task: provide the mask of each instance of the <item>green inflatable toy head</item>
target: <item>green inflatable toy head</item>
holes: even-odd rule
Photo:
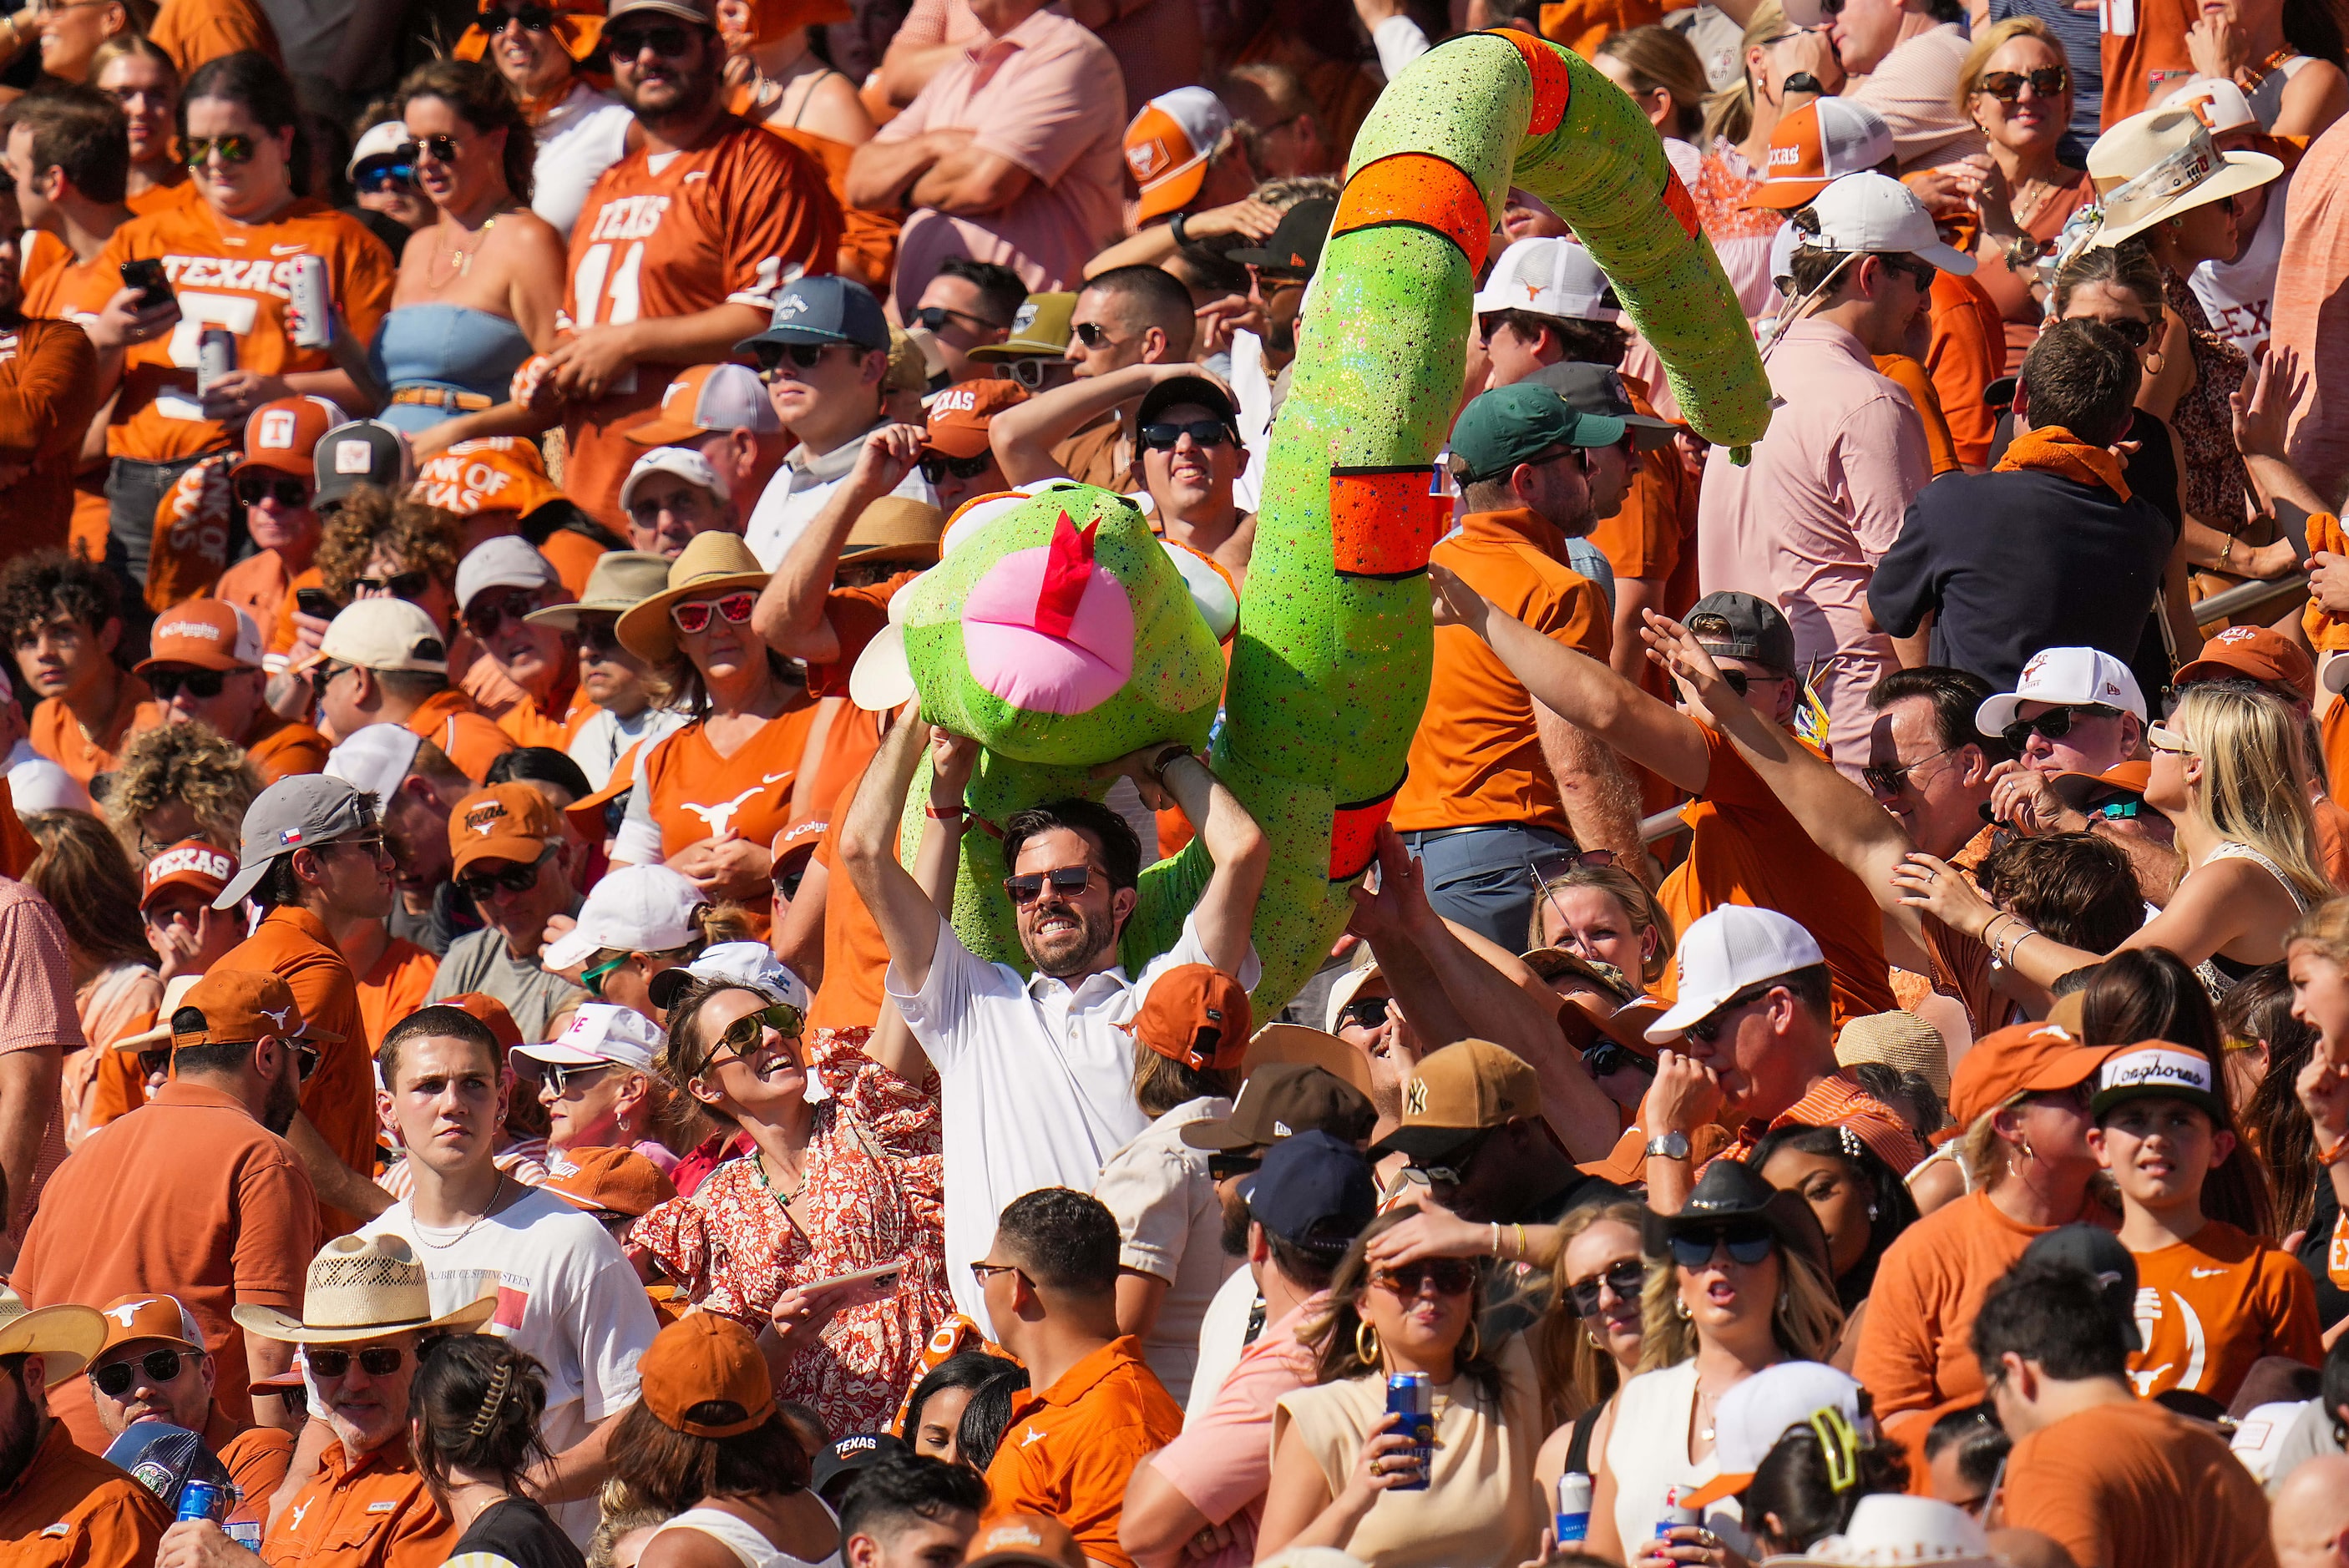
[[[1088,767],[1113,759],[1154,740],[1180,739],[1204,749],[1224,686],[1225,668],[1216,642],[1183,577],[1133,502],[1110,490],[1071,483],[963,517],[950,534],[941,564],[907,587],[891,606],[923,712],[931,721],[977,739],[994,756],[1021,763]]]

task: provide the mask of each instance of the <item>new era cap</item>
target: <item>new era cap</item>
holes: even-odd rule
[[[1930,213],[1900,181],[1875,172],[1857,172],[1831,181],[1807,205],[1818,226],[1797,242],[1802,248],[1828,252],[1910,255],[1956,275],[1970,275],[1976,268],[1975,259],[1940,241]]]
[[[448,836],[452,857],[451,878],[460,877],[476,861],[492,857],[524,866],[537,861],[549,844],[562,840],[564,832],[561,812],[550,798],[532,783],[517,780],[491,786],[461,799],[449,815]]]
[[[1029,394],[1018,383],[999,378],[954,383],[938,391],[928,404],[926,439],[928,446],[952,458],[972,458],[989,450],[988,427],[995,416],[1027,400]]]
[[[1354,1145],[1324,1130],[1309,1129],[1272,1144],[1257,1171],[1241,1180],[1237,1190],[1254,1219],[1279,1239],[1319,1252],[1333,1253],[1347,1248],[1378,1212],[1378,1187],[1369,1164]]]
[[[2100,650],[2087,647],[2054,647],[2039,650],[2024,665],[2013,692],[1995,695],[1982,701],[1976,712],[1976,728],[1984,736],[1996,737],[2016,720],[2018,707],[2026,702],[2063,706],[2095,705],[2109,707],[2146,718],[2147,704],[2133,673],[2124,662]]]
[[[768,329],[735,345],[738,352],[752,352],[764,346],[849,344],[869,350],[886,350],[890,346],[888,324],[878,299],[859,282],[833,273],[795,279],[778,298]]]
[[[657,447],[698,440],[715,432],[744,428],[759,435],[781,435],[784,428],[753,368],[733,362],[692,366],[673,379],[664,390],[658,416],[650,423],[628,428],[626,438],[639,445]]]
[[[634,1008],[599,1002],[581,1003],[563,1034],[554,1041],[517,1046],[512,1054],[534,1061],[580,1067],[605,1064],[617,1064],[639,1073],[652,1074],[655,1061],[667,1041],[664,1030]]]
[[[1790,211],[1810,202],[1837,178],[1875,170],[1896,154],[1890,128],[1872,108],[1845,97],[1819,98],[1781,119],[1771,137],[1764,180],[1748,196],[1746,207]]]
[[[1825,963],[1820,946],[1805,927],[1778,911],[1726,903],[1714,908],[1691,924],[1678,944],[1672,960],[1678,974],[1677,1001],[1646,1030],[1648,1040],[1659,1045],[1671,1043],[1749,986]]]
[[[142,676],[161,665],[187,665],[222,672],[262,668],[264,650],[260,628],[243,608],[217,599],[191,599],[163,613],[150,630],[150,655],[133,667]]]
[[[1467,1142],[1475,1133],[1540,1113],[1540,1086],[1536,1068],[1500,1046],[1482,1039],[1469,1039],[1441,1048],[1422,1058],[1403,1086],[1402,1126],[1372,1147],[1373,1157],[1401,1152],[1415,1161],[1440,1157]]]
[[[383,597],[359,599],[337,613],[321,641],[321,658],[377,671],[447,674],[446,644],[426,611],[405,600]]]
[[[146,910],[162,892],[183,886],[198,893],[207,905],[236,877],[238,864],[235,855],[192,837],[176,843],[150,859],[143,871],[140,907]]]
[[[1509,244],[1495,263],[1485,287],[1475,294],[1472,307],[1478,315],[1507,310],[1517,310],[1557,318],[1616,322],[1622,313],[1607,276],[1582,245],[1564,237],[1545,236],[1518,240]]]
[[[1051,292],[1030,294],[1014,314],[1009,336],[1001,344],[978,346],[968,351],[965,358],[980,363],[1004,362],[1037,356],[1059,357],[1064,355],[1072,334],[1072,316],[1078,295],[1073,292]]]
[[[332,401],[314,396],[301,395],[274,400],[259,407],[248,417],[243,456],[229,470],[232,479],[250,469],[264,469],[305,480],[315,480],[314,456],[318,441],[330,430],[348,422],[348,416]]]
[[[1198,1119],[1185,1124],[1177,1133],[1185,1146],[1216,1153],[1273,1145],[1306,1130],[1326,1130],[1353,1147],[1366,1139],[1375,1124],[1376,1109],[1366,1094],[1322,1068],[1305,1061],[1283,1061],[1251,1066],[1228,1116]]]
[[[1232,133],[1232,113],[1210,89],[1188,85],[1151,99],[1138,112],[1124,132],[1123,150],[1126,165],[1141,194],[1134,219],[1137,225],[1187,206],[1198,194],[1211,157]]]
[[[360,485],[370,485],[396,491],[405,491],[415,477],[412,454],[403,433],[378,420],[363,419],[338,425],[320,437],[313,452],[314,507],[340,500]]]
[[[344,835],[374,828],[378,820],[352,784],[320,774],[290,776],[269,786],[249,806],[243,820],[239,870],[213,902],[214,910],[229,910],[253,892],[273,860],[305,848],[314,848]]]

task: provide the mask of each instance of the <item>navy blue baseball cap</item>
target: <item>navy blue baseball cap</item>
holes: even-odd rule
[[[768,330],[738,343],[737,351],[754,352],[761,345],[807,344],[811,345],[850,344],[866,349],[887,349],[890,345],[888,325],[879,301],[863,284],[838,275],[804,276],[790,284],[777,299]]]
[[[1238,1191],[1255,1220],[1281,1240],[1319,1252],[1341,1252],[1377,1214],[1378,1191],[1369,1163],[1354,1146],[1324,1130],[1312,1128],[1280,1140],[1268,1150],[1257,1171],[1243,1181]]]

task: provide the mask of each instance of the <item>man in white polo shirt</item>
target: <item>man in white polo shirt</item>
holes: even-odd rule
[[[893,955],[884,984],[940,1078],[946,1178],[946,1258],[957,1307],[985,1326],[988,1320],[971,1264],[985,1255],[1004,1205],[1035,1189],[1059,1185],[1090,1192],[1107,1158],[1150,1125],[1133,1094],[1133,1043],[1126,1029],[1154,978],[1174,965],[1212,965],[1251,990],[1262,972],[1249,934],[1269,854],[1267,838],[1241,804],[1181,741],[1157,741],[1118,763],[1152,809],[1171,798],[1195,825],[1213,868],[1176,943],[1131,979],[1120,963],[1119,938],[1138,901],[1139,843],[1122,816],[1092,799],[1065,799],[1014,814],[1003,824],[1003,847],[1019,943],[1036,970],[1033,977],[971,954],[923,887],[897,861],[898,818],[931,729],[917,716],[898,721],[869,769],[838,834],[838,853]],[[927,808],[931,833],[960,834],[968,816],[963,796],[978,748],[963,740],[938,749]],[[885,1064],[917,1078],[920,1062]]]

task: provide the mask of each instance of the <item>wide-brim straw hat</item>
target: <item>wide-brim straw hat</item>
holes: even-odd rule
[[[55,1387],[84,1371],[104,1346],[108,1321],[96,1308],[66,1303],[29,1311],[14,1290],[0,1287],[0,1357],[37,1353],[45,1357],[44,1387]]]
[[[622,614],[616,627],[620,644],[639,657],[657,665],[667,662],[677,652],[677,631],[669,617],[669,607],[683,599],[740,588],[762,589],[771,578],[740,535],[718,531],[695,534],[668,569],[667,587]]]
[[[1909,1011],[1897,1009],[1848,1020],[1836,1038],[1834,1049],[1839,1066],[1848,1068],[1866,1062],[1880,1063],[1898,1071],[1920,1075],[1944,1100],[1949,1093],[1951,1072],[1946,1045],[1937,1027]]]
[[[576,630],[582,612],[624,613],[667,586],[669,561],[655,552],[611,551],[597,559],[580,600],[528,613],[523,618],[532,624],[550,625],[561,630]]]
[[[451,1313],[434,1315],[425,1273],[406,1239],[393,1234],[366,1238],[347,1234],[327,1243],[314,1258],[307,1271],[302,1315],[298,1319],[272,1308],[240,1304],[232,1308],[232,1318],[246,1331],[274,1341],[305,1344],[344,1344],[374,1339],[410,1331],[472,1332],[490,1318],[498,1303],[492,1293]]]
[[[183,1005],[186,995],[204,976],[199,974],[177,975],[166,983],[155,1025],[147,1030],[117,1038],[110,1046],[111,1050],[134,1052],[168,1047],[172,1041],[171,1016]]]
[[[2097,247],[2111,247],[2174,215],[2268,183],[2282,173],[2282,160],[2262,152],[2221,152],[2202,119],[2189,108],[2157,108],[2128,117],[2106,130],[2088,150],[2087,168],[2104,218],[2091,243]]]
[[[946,519],[939,508],[905,497],[885,496],[870,503],[857,519],[843,544],[840,558],[843,561],[903,561],[936,563]]]

